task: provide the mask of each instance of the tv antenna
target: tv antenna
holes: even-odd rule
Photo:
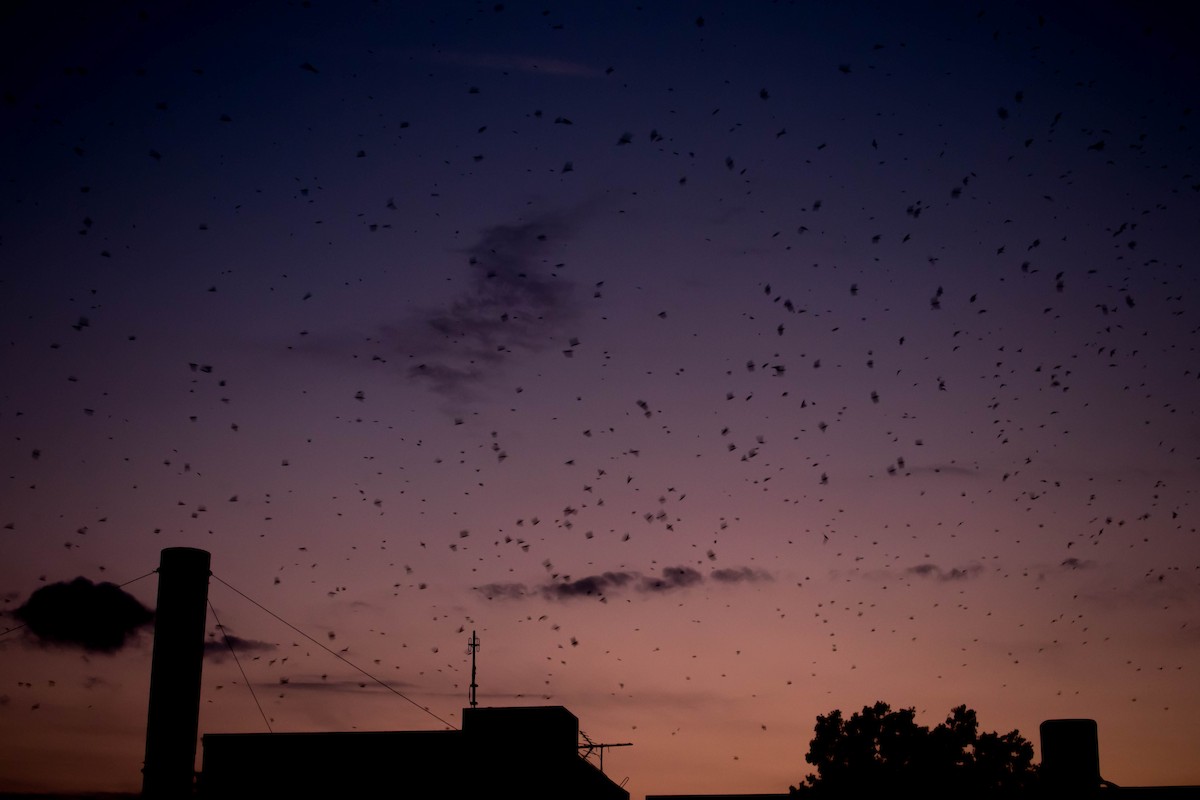
[[[602,773],[603,771],[604,749],[618,747],[632,746],[632,743],[599,743],[593,742],[589,736],[581,730],[578,735],[585,741],[577,746],[581,752],[581,757],[587,759],[595,750],[599,755],[599,768]]]
[[[478,687],[476,681],[476,654],[480,646],[480,643],[473,629],[472,635],[468,643],[468,651],[471,656],[471,681],[469,689],[469,706],[474,709],[477,705],[476,691]]]

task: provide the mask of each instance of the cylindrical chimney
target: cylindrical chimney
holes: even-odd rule
[[[1097,722],[1092,719],[1051,719],[1041,722],[1040,733],[1042,756],[1041,760],[1040,779],[1044,788],[1057,796],[1070,796],[1098,791],[1104,782],[1100,775]]]
[[[199,549],[178,547],[161,550],[153,648],[142,793],[147,800],[179,800],[190,796],[193,792],[210,561],[210,553]]]

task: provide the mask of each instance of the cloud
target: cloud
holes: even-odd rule
[[[1033,566],[1030,570],[1036,570],[1038,581],[1061,580],[1068,573],[1091,570],[1097,567],[1097,562],[1083,558],[1073,557],[1068,557],[1056,563],[1046,563]]]
[[[527,586],[522,583],[492,583],[477,587],[476,590],[483,594],[488,599],[520,599],[530,596],[530,592]]]
[[[542,587],[542,593],[558,598],[581,596],[600,596],[608,588],[624,586],[638,577],[637,573],[627,572],[606,572],[599,575],[590,576],[569,582],[549,584]]]
[[[645,578],[639,586],[639,591],[646,592],[661,592],[694,585],[703,581],[701,574],[693,568],[682,567],[667,567],[663,569],[663,574],[661,578]]]
[[[140,631],[151,623],[154,617],[153,611],[116,585],[106,582],[95,584],[82,576],[68,582],[58,582],[37,589],[24,604],[12,612],[15,618],[26,625],[30,637],[41,644],[81,648],[88,652],[114,653],[136,640]]]
[[[490,583],[475,588],[488,599],[526,599],[538,596],[553,600],[565,600],[581,597],[603,598],[629,589],[646,594],[664,593],[701,584],[707,580],[722,584],[731,584],[774,580],[771,574],[764,570],[748,567],[727,568],[715,570],[706,578],[698,571],[689,566],[664,567],[660,577],[647,576],[635,571],[610,571],[573,580],[546,583],[532,588],[523,583]]]
[[[724,568],[715,570],[709,575],[712,580],[724,583],[759,582],[773,580],[773,576],[764,570],[748,567],[739,568]]]
[[[984,571],[982,565],[974,564],[963,567],[953,567],[947,571],[938,566],[930,563],[924,563],[905,569],[906,574],[910,574],[925,577],[935,578],[940,581],[946,581],[963,580],[976,577]]]
[[[255,653],[275,651],[278,645],[266,642],[239,637],[231,633],[226,632],[224,638],[209,639],[204,644],[204,657],[218,663],[228,656],[231,648],[237,653]]]
[[[408,375],[442,395],[463,399],[472,396],[477,385],[500,372],[516,354],[543,351],[578,315],[572,283],[545,266],[543,255],[551,245],[569,236],[574,226],[568,215],[547,215],[523,224],[499,225],[486,229],[468,251],[471,274],[471,286],[446,308],[433,310],[398,327],[385,327],[382,337],[409,357]]]

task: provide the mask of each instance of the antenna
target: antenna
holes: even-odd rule
[[[468,651],[472,658],[471,665],[471,681],[469,689],[469,706],[474,709],[477,705],[476,691],[478,687],[476,680],[476,660],[475,656],[480,646],[480,643],[473,629],[472,635],[468,643]]]
[[[608,748],[632,746],[632,743],[598,743],[593,741],[584,731],[580,730],[579,735],[585,742],[578,745],[582,757],[586,759],[594,752],[598,752],[599,758],[599,768],[602,773],[603,771],[604,750]]]

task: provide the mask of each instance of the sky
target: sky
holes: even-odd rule
[[[932,727],[960,703],[977,710],[981,729],[1036,735],[1045,718],[1096,718],[1103,778],[1122,785],[1200,784],[1200,572],[1199,143],[1196,14],[1123,3],[270,2],[10,5],[0,14],[0,631],[0,791],[138,790],[152,637],[144,624],[87,649],[23,623],[34,591],[80,579],[113,583],[152,608],[160,549],[195,546],[213,554],[199,732],[428,729],[460,724],[471,676],[467,640],[476,631],[480,705],[566,705],[593,742],[633,743],[605,754],[604,771],[632,793],[784,792],[812,770],[803,760],[817,715],[885,701]],[[217,619],[239,648],[222,651]]]

